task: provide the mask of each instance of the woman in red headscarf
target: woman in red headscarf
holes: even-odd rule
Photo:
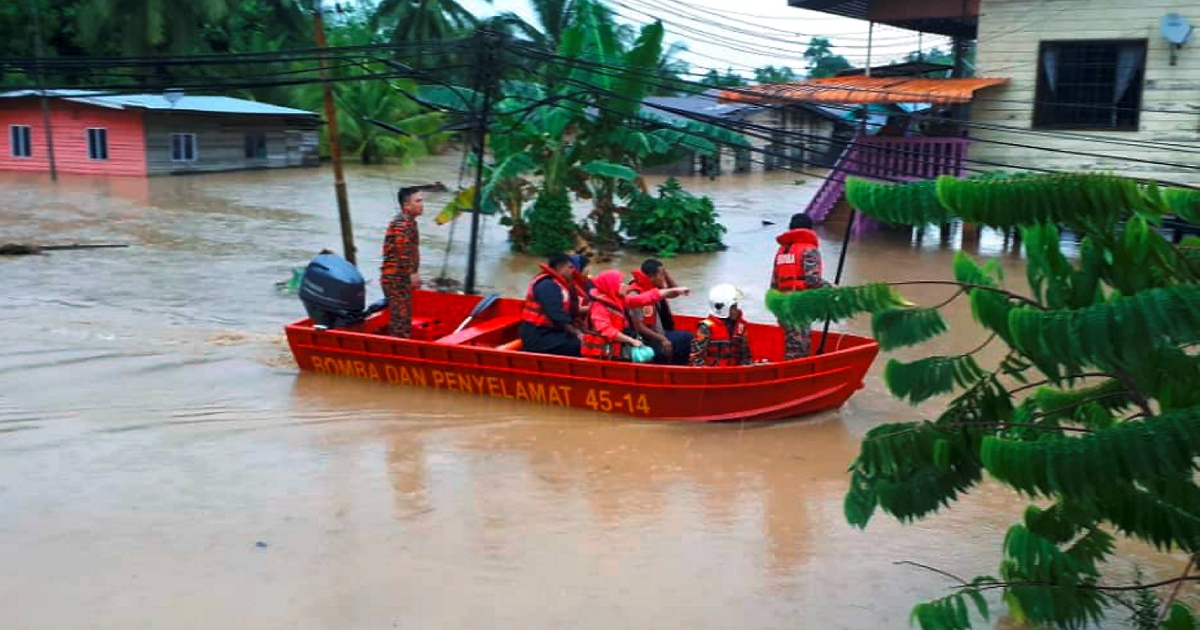
[[[588,316],[588,324],[583,332],[581,357],[616,360],[630,360],[630,348],[643,346],[642,341],[634,336],[627,309],[635,309],[654,304],[664,298],[669,299],[688,294],[689,290],[684,287],[655,289],[627,296],[629,286],[623,282],[623,274],[616,270],[608,270],[593,278],[594,285],[590,294],[592,301]]]

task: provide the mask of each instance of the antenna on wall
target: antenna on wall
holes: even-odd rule
[[[1170,43],[1171,54],[1170,59],[1170,65],[1176,66],[1177,52],[1189,39],[1194,29],[1187,19],[1177,13],[1168,13],[1161,18],[1160,25],[1160,32]]]

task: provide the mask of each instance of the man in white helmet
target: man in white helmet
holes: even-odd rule
[[[730,284],[720,284],[709,291],[709,315],[697,325],[696,333],[691,345],[689,364],[693,366],[726,367],[753,364],[745,323],[740,305],[743,295],[740,289]]]

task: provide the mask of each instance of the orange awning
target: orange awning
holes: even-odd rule
[[[834,104],[871,104],[930,103],[943,105],[969,103],[977,89],[1007,83],[1008,78],[919,78],[844,76],[808,80],[799,82],[753,86],[722,90],[719,96],[720,102],[780,102],[795,101]]]

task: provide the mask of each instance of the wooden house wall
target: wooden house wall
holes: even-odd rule
[[[1200,44],[1195,37],[1178,51],[1176,64],[1171,66],[1169,43],[1160,33],[1160,18],[1169,12],[1180,12],[1194,24],[1200,24],[1200,11],[1195,3],[1182,3],[1172,0],[982,0],[976,58],[978,76],[1011,78],[1008,84],[980,90],[971,106],[971,119],[976,123],[1014,129],[972,128],[971,159],[1013,165],[1075,171],[1104,171],[1195,185],[1200,184],[1200,91]],[[1045,40],[1084,40],[1089,39],[1146,39],[1147,46],[1141,108],[1137,130],[1032,130],[1038,74],[1039,44]],[[989,140],[1060,150],[1102,154],[1098,157],[1040,150],[1036,148],[995,144]],[[1129,162],[1127,158],[1185,165],[1181,168],[1162,164]],[[1014,170],[1010,167],[971,165],[975,168]]]
[[[52,100],[50,104],[52,136],[56,168],[59,173],[132,176],[144,176],[147,171],[142,116],[140,111],[111,109],[82,104]],[[49,172],[47,137],[39,99],[0,99],[0,170]],[[30,126],[32,155],[28,157],[13,157],[10,130],[11,125]],[[94,160],[89,158],[88,133],[89,128],[101,128],[107,131],[107,160]]]

